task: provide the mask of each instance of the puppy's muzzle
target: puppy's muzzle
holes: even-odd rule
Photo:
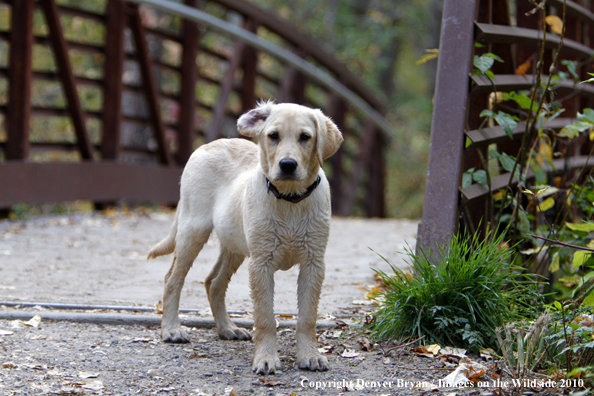
[[[282,173],[282,177],[285,178],[293,178],[295,177],[294,173],[298,166],[298,164],[296,160],[289,158],[284,158],[279,161],[279,166]]]

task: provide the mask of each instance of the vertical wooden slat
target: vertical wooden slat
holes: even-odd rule
[[[81,157],[86,160],[92,160],[94,150],[87,133],[86,122],[82,109],[77,90],[75,80],[69,58],[68,51],[68,45],[64,38],[59,18],[58,10],[54,0],[40,0],[40,4],[43,9],[49,29],[52,47],[58,68],[58,72],[64,90],[77,139]]]
[[[181,69],[180,117],[179,125],[178,150],[176,158],[178,164],[183,165],[186,163],[193,151],[193,143],[195,135],[195,117],[197,101],[196,96],[197,70],[196,59],[198,53],[199,39],[199,33],[197,24],[188,20],[184,20],[182,26],[182,36],[181,36],[183,51]],[[198,8],[199,0],[185,0],[185,4],[192,7]]]
[[[444,0],[438,68],[434,101],[434,107],[423,215],[418,231],[417,248],[430,249],[436,254],[436,244],[444,245],[457,230],[458,220],[458,203],[464,143],[464,132],[466,117],[469,82],[469,75],[471,68],[474,39],[473,35],[477,0]]]
[[[165,129],[162,121],[159,97],[159,93],[153,73],[152,61],[150,60],[148,45],[146,41],[146,34],[141,19],[138,6],[130,4],[131,13],[130,14],[130,25],[136,46],[143,84],[150,115],[151,124],[158,146],[158,152],[161,163],[168,165],[172,164],[172,160],[165,134]]]
[[[245,57],[248,51],[256,51],[241,42],[235,44],[232,56],[230,60],[228,68],[225,73],[223,79],[223,83],[220,89],[219,97],[212,113],[213,114],[211,124],[206,135],[206,141],[209,142],[219,138],[221,129],[223,126],[225,118],[225,110],[229,96],[234,87],[235,81],[234,77],[235,73],[242,64]],[[248,20],[244,22],[244,29],[248,30],[256,33],[257,25],[254,21]]]
[[[9,73],[9,87],[8,92],[9,98],[7,120],[7,131],[6,158],[10,160],[15,159],[27,159],[29,150],[29,124],[31,110],[30,103],[30,95],[32,72],[33,19],[33,13],[35,5],[35,0],[23,0],[13,3],[12,12],[10,40],[11,38]]]
[[[126,21],[126,16],[124,10],[124,3],[120,0],[109,0],[106,13],[107,23],[106,36],[104,74],[103,130],[103,134],[101,146],[102,155],[103,159],[118,160],[120,153],[121,120],[122,116],[122,96],[123,86],[122,79],[124,60],[124,32]]]
[[[375,129],[375,137],[373,140],[373,145],[371,150],[371,154],[368,159],[369,163],[368,166],[367,195],[365,201],[366,217],[377,217],[382,218],[386,217],[385,206],[385,188],[386,168],[384,150],[386,145],[384,138],[379,130]]]
[[[242,112],[246,112],[254,108],[256,103],[255,88],[257,73],[257,66],[258,58],[256,49],[247,47],[244,51],[241,65],[243,73],[241,90]],[[257,28],[257,24],[251,23],[247,28],[255,32]]]
[[[339,213],[341,203],[343,198],[342,189],[343,163],[343,156],[344,150],[342,144],[338,151],[329,159],[332,166],[332,173],[329,181],[331,189],[331,203],[333,213]],[[344,101],[334,94],[331,97],[328,109],[328,115],[343,134],[346,135],[345,125],[346,105]]]
[[[371,121],[367,121],[364,128],[362,139],[359,145],[359,151],[354,164],[350,172],[350,176],[346,190],[343,191],[343,199],[340,207],[339,214],[345,216],[351,215],[357,203],[357,197],[364,169],[368,163],[368,159],[372,152],[377,126]]]

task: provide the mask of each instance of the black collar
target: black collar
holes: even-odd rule
[[[266,178],[266,184],[269,191],[273,193],[274,196],[278,199],[282,199],[293,203],[297,203],[308,197],[317,187],[321,183],[321,178],[319,175],[314,182],[306,189],[305,193],[301,194],[292,194],[288,195],[280,193],[278,189],[272,184],[268,178]]]

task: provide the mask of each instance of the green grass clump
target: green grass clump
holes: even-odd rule
[[[523,269],[512,263],[511,250],[504,245],[503,235],[491,241],[488,234],[482,241],[477,234],[470,239],[459,235],[453,237],[446,248],[440,248],[441,257],[437,266],[430,261],[431,252],[422,252],[419,256],[407,249],[413,274],[407,274],[391,265],[394,275],[388,275],[380,271],[378,273],[387,286],[381,297],[382,302],[372,324],[372,335],[378,339],[389,339],[410,340],[423,337],[422,342],[426,344],[436,343],[442,346],[456,346],[468,348],[474,351],[487,347],[497,348],[495,329],[508,321],[533,316],[542,302],[542,296],[537,289],[537,283],[533,276],[522,274]]]

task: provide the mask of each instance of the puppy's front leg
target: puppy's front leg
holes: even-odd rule
[[[272,374],[276,370],[280,370],[281,366],[276,347],[276,323],[273,312],[274,294],[274,271],[271,263],[265,258],[252,256],[250,260],[249,271],[250,283],[252,299],[254,304],[255,346],[256,347],[252,370],[258,374]]]
[[[304,369],[324,371],[329,369],[329,365],[326,357],[320,354],[317,349],[316,324],[318,304],[325,273],[325,268],[323,258],[319,258],[313,260],[308,263],[301,264],[298,281],[298,305],[299,313],[296,332],[297,346],[297,364],[300,369]]]

